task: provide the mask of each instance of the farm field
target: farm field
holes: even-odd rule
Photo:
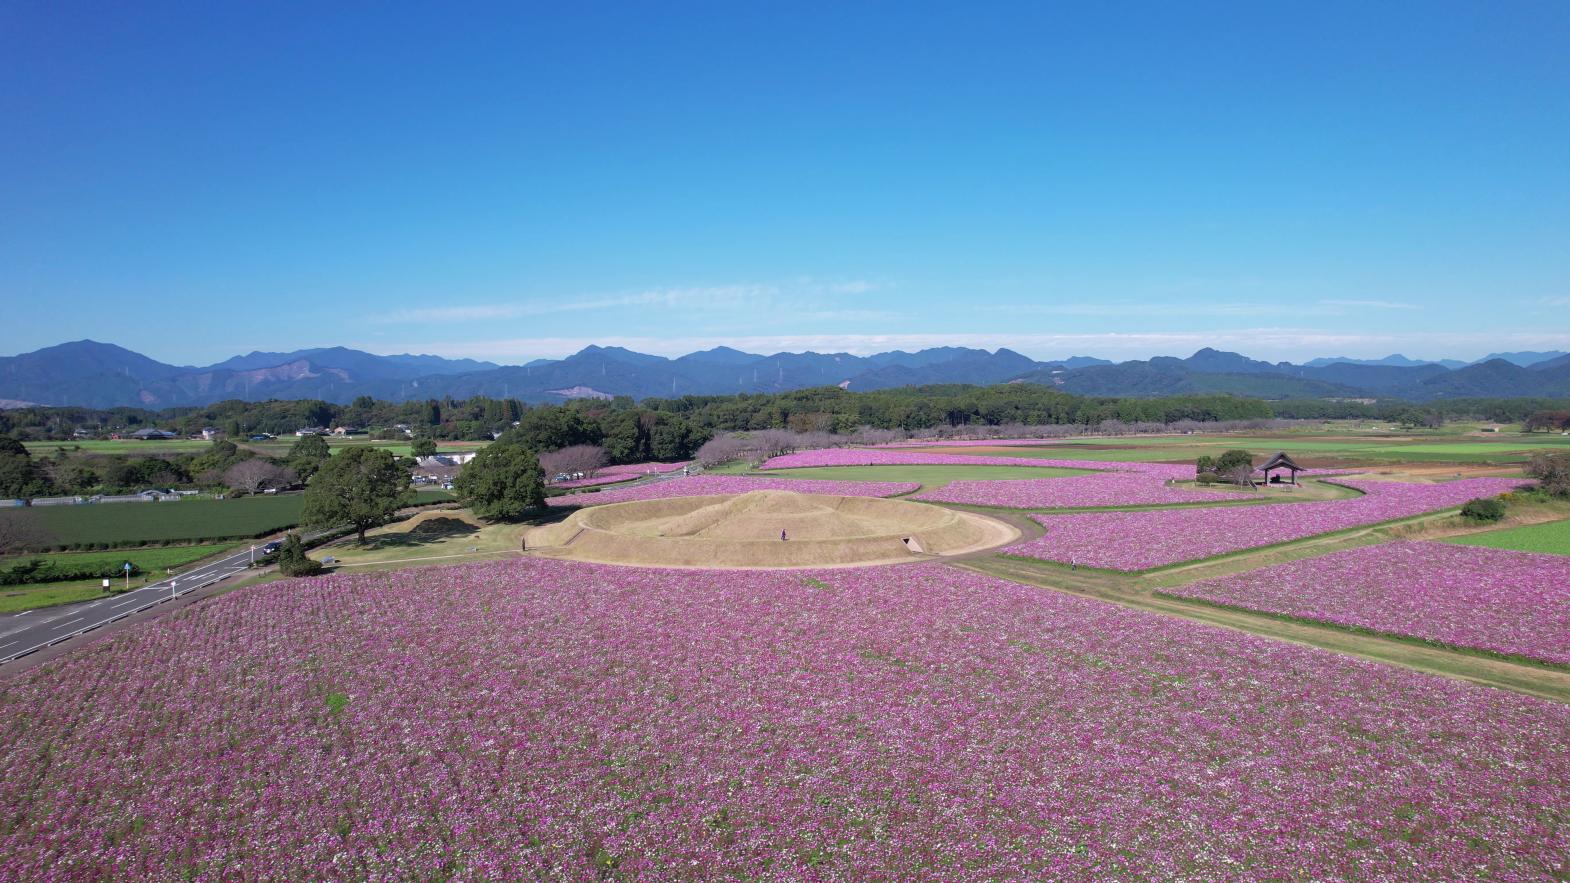
[[[159,441],[90,439],[78,441],[27,441],[24,446],[35,456],[53,455],[58,450],[110,455],[147,456],[162,453],[201,453],[211,449],[212,442],[199,439],[178,439]],[[412,452],[410,441],[388,441],[359,438],[345,439],[328,438],[329,448],[332,453],[350,447],[375,447],[389,450],[398,456],[410,456]],[[246,439],[233,440],[240,446],[269,457],[286,458],[297,439],[292,436],[285,436],[271,441],[253,442]],[[438,453],[452,453],[477,450],[485,446],[487,442],[443,441],[438,443]]]
[[[279,878],[674,878],[691,876],[809,879],[1237,879],[1551,878],[1565,873],[1570,819],[1570,707],[933,565],[808,573],[661,571],[524,560],[288,581],[242,589],[0,684],[0,727],[10,748],[0,760],[0,877],[23,878],[39,867],[69,867],[84,877],[203,878],[263,866]]]
[[[911,482],[873,482],[814,479],[792,479],[767,476],[698,474],[630,487],[614,487],[601,491],[594,491],[551,497],[546,501],[549,506],[585,506],[671,497],[737,494],[758,490],[788,490],[809,494],[828,494],[889,497],[912,493],[918,486]]]
[[[0,518],[27,518],[48,532],[59,545],[99,544],[110,547],[126,547],[154,543],[247,538],[264,535],[299,523],[303,497],[299,494],[254,496],[230,500],[204,499],[165,503],[139,503],[41,507],[0,512]],[[424,490],[416,492],[416,503],[431,503],[453,498],[449,492]]]
[[[1518,487],[1522,482],[1513,479],[1479,478],[1436,484],[1340,479],[1333,482],[1364,492],[1364,496],[1354,499],[1255,506],[1086,513],[1034,516],[1046,528],[1045,536],[1008,548],[1009,554],[1061,563],[1124,571],[1139,571],[1303,539],[1308,537],[1405,518],[1460,506],[1471,498],[1497,495]]]
[[[211,442],[199,439],[173,439],[160,441],[92,439],[76,441],[30,441],[23,444],[33,456],[53,455],[58,450],[74,451],[78,449],[86,453],[107,454],[122,454],[130,456],[146,456],[161,453],[198,453],[211,449]]]
[[[1166,590],[1167,595],[1368,630],[1454,646],[1570,666],[1570,558],[1432,542],[1398,542],[1352,549]]]
[[[131,578],[130,584],[133,588],[163,578],[167,569],[180,567],[235,548],[234,544],[211,544],[203,545],[149,548],[117,551],[26,555],[0,560],[0,567],[5,567],[17,561],[39,559],[65,564],[116,567],[129,560],[141,569],[142,573]],[[4,586],[0,586],[0,613],[10,613],[102,597],[101,578],[93,578]],[[116,579],[115,586],[124,585],[123,581]]]
[[[1474,546],[1518,551],[1564,555],[1570,555],[1570,519],[1536,524],[1513,527],[1447,538],[1445,542]]]
[[[1214,455],[1231,448],[1242,448],[1261,458],[1280,450],[1289,450],[1306,465],[1324,461],[1377,464],[1399,462],[1512,463],[1525,461],[1534,450],[1570,451],[1570,438],[1550,434],[1524,435],[1501,434],[1498,438],[1469,437],[1457,434],[1436,433],[1423,435],[1370,438],[1228,435],[1198,436],[1121,437],[1057,441],[1035,447],[1015,446],[999,447],[989,453],[1058,459],[1153,461],[1193,460],[1202,455]],[[936,453],[980,453],[971,447],[933,445],[897,450],[921,450]]]
[[[975,480],[1003,480],[1036,479],[1087,474],[1084,470],[1067,469],[1058,467],[942,465],[912,464],[906,465],[837,466],[772,469],[763,474],[785,478],[818,479],[912,483],[920,485],[923,492],[938,489],[954,481]]]
[[[1091,508],[1101,509],[1155,506],[1196,506],[1230,504],[1256,504],[1331,499],[1358,496],[1357,492],[1343,486],[1325,482],[1305,480],[1297,488],[1271,487],[1258,490],[1222,485],[1201,486],[1194,482],[1169,484],[1158,476],[1126,472],[1096,472],[1068,478],[1004,482],[981,480],[958,480],[938,489],[919,493],[913,499],[968,505],[1033,510]]]
[[[385,449],[400,457],[413,456],[410,441],[373,440],[366,438],[336,439],[328,437],[329,450],[332,454],[351,447],[369,447]],[[240,445],[263,455],[278,458],[287,458],[290,450],[298,439],[292,436],[286,436],[275,440],[262,442],[238,441]],[[438,445],[438,453],[454,453],[477,450],[486,446],[487,442],[441,441]]]

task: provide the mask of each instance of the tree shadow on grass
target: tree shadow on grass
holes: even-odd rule
[[[355,548],[366,550],[397,549],[417,548],[479,533],[480,527],[457,518],[441,517],[424,520],[407,531],[385,533],[367,537],[366,542]]]

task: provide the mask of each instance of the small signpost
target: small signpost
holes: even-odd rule
[[[125,576],[125,587],[128,592],[129,589],[129,580],[133,567],[133,565],[129,562],[124,562],[123,569]]]

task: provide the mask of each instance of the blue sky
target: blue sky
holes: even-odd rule
[[[0,353],[85,337],[115,342],[173,363],[204,364],[237,352],[337,344],[518,362],[602,342],[670,355],[723,343],[751,350],[873,351],[947,344],[1013,348],[1037,357],[1181,355],[1208,344],[1273,359],[1334,355],[1473,358],[1500,349],[1570,348],[1570,3],[1020,4],[503,4],[447,10],[426,4],[0,4],[0,33]]]

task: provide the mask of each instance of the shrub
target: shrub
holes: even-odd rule
[[[1221,481],[1221,476],[1212,471],[1202,471],[1197,476],[1197,481],[1202,484],[1213,484]]]
[[[318,575],[324,571],[323,564],[307,556],[300,536],[296,533],[291,532],[287,536],[277,554],[279,570],[284,576],[293,577]]]
[[[1503,518],[1506,508],[1503,502],[1495,496],[1488,498],[1476,498],[1469,501],[1461,508],[1461,515],[1469,520],[1479,522],[1496,522]]]

